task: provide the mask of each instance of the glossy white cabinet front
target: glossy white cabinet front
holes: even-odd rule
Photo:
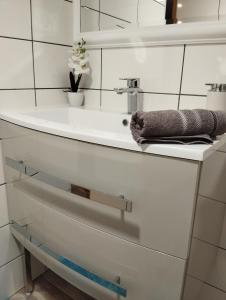
[[[57,137],[29,130],[24,130],[29,135],[4,140],[4,150],[6,155],[18,161],[24,161],[31,166],[36,169],[66,180],[75,185],[102,192],[109,195],[118,196],[122,195],[132,202],[132,212],[125,212],[96,203],[75,195],[70,195],[66,193],[62,193],[56,188],[47,193],[47,187],[42,185],[40,188],[34,189],[31,193],[41,194],[42,200],[50,203],[62,212],[91,226],[110,233],[149,248],[185,259],[187,258],[192,224],[193,210],[196,194],[196,183],[199,166],[197,162],[136,153],[76,141]],[[21,177],[11,168],[7,168],[7,181],[12,180],[9,176]]]
[[[41,202],[41,199],[31,199],[25,192],[19,193],[18,196],[19,202],[29,208],[34,212],[30,214],[29,222],[30,220],[29,232],[40,240],[44,245],[74,262],[80,266],[106,280],[114,282],[120,277],[120,285],[127,290],[127,297],[124,299],[135,300],[145,300],[149,299],[158,300],[179,300],[183,283],[183,277],[185,266],[185,261],[168,255],[163,254],[121,239],[90,227],[68,217]],[[83,277],[79,274],[71,272],[71,280],[74,285],[99,300],[113,300],[118,299],[114,293]],[[67,273],[63,268],[57,267],[57,261],[45,257],[43,262],[61,276],[68,280]],[[39,252],[29,243],[27,243],[30,251],[35,255]],[[43,259],[43,256],[37,257]]]
[[[119,278],[121,286],[127,290],[127,300],[181,300],[186,262],[189,250],[193,219],[193,213],[196,199],[197,181],[199,173],[199,162],[138,153],[71,140],[23,128],[1,121],[1,130],[4,130],[3,150],[5,158],[8,157],[18,162],[22,161],[26,164],[36,169],[67,181],[70,190],[70,183],[78,186],[96,190],[105,194],[117,197],[121,195],[132,202],[132,211],[124,211],[89,200],[84,197],[71,194],[44,183],[38,182],[36,176],[28,177],[9,166],[5,169],[6,176],[10,219],[22,225],[28,225],[29,233],[42,244],[46,245],[55,252],[69,259],[104,279],[114,282]],[[119,299],[115,294],[79,275],[70,273],[69,279],[66,270],[53,260],[40,254],[40,249],[29,243],[24,239],[20,240],[25,246],[45,264],[66,279],[95,298],[106,300]]]

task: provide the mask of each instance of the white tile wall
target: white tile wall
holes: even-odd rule
[[[11,296],[17,291],[21,289],[24,285],[23,274],[22,268],[23,264],[23,258],[21,257],[9,263],[0,269],[0,299],[3,300],[7,299]]]
[[[201,180],[200,185],[200,189],[199,191],[200,195],[220,201],[226,203],[226,187],[225,183],[226,173],[226,153],[222,152],[215,152],[214,154],[207,159],[203,165]]]
[[[136,78],[140,78],[141,82],[140,83],[141,89],[146,92],[167,93],[179,93],[180,86],[183,51],[183,46],[176,46],[174,47],[160,47],[138,48],[114,49],[103,49],[103,80],[102,87],[105,89],[111,89],[125,85],[127,83],[119,81],[119,78],[131,77]]]
[[[213,269],[216,259],[218,250],[216,247],[193,238],[189,262],[188,271],[188,275],[190,275],[202,281],[208,282],[207,281]]]
[[[219,15],[220,19],[220,20],[225,21],[226,19],[226,0],[221,0],[220,7],[220,17]]]
[[[179,109],[205,109],[207,104],[207,100],[206,97],[194,96],[189,96],[181,95],[180,98],[180,102]]]
[[[36,88],[63,88],[69,86],[69,79],[68,70],[67,66],[68,62],[70,48],[65,46],[60,46],[43,43],[35,42],[34,45],[35,70]]]
[[[84,104],[86,108],[91,109],[99,109],[100,107],[100,91],[98,90],[83,90],[85,98],[85,102]]]
[[[186,47],[185,61],[184,66],[183,80],[182,89],[182,93],[185,94],[206,95],[208,88],[204,85],[207,83],[222,83],[226,82],[226,44],[222,44],[218,45],[191,45]]]
[[[3,36],[16,37],[18,38],[31,39],[31,28],[30,5],[30,0],[1,0],[0,3],[0,35]]]
[[[24,108],[28,109],[29,108],[33,108],[35,104],[35,94],[33,89],[31,90],[0,90],[0,111],[5,110],[24,110]]]
[[[4,168],[3,160],[2,145],[2,141],[0,141],[0,185],[4,183],[5,183]]]
[[[208,242],[217,246],[221,246],[220,245],[222,234],[222,229],[224,221],[226,210],[226,205],[220,202],[216,201],[203,197],[199,196],[197,203],[196,213],[195,220],[193,236],[200,239]]]
[[[201,241],[193,239],[192,244],[189,264],[188,269],[188,274],[198,279],[226,292],[226,251],[223,250],[211,245]]]
[[[63,89],[42,89],[40,90],[36,90],[37,106],[49,106],[68,105],[67,98],[66,94],[61,90]]]
[[[9,225],[8,225],[1,228],[0,229],[0,250],[1,248],[0,255],[0,268],[4,265],[13,260],[22,254],[22,250],[19,244],[11,234]]]
[[[223,247],[221,248],[226,249],[226,212],[224,218],[224,219],[222,227],[221,236],[220,243],[220,247]]]
[[[73,30],[72,5],[69,1],[55,0],[32,0],[32,5],[33,27],[33,35],[35,40],[62,44],[71,45],[73,41]]]
[[[51,43],[72,45],[72,3],[64,0],[0,0],[0,47],[1,51],[0,64],[0,110],[32,108],[35,104],[35,88],[38,86],[51,88],[64,87],[68,85],[68,75],[67,60],[69,53],[69,47],[49,44]],[[5,192],[4,177],[2,165],[1,143],[0,145],[0,300],[4,300],[13,294],[24,285],[23,278],[21,252],[17,244],[9,232],[6,194]],[[37,90],[37,96],[38,104],[62,103],[65,99],[65,94],[61,98],[62,92],[54,89],[55,90]],[[46,43],[35,43],[34,47],[36,51],[35,63],[37,75],[37,86],[34,86],[34,77],[32,43],[32,36],[35,39]],[[31,9],[30,4],[32,4],[32,18],[31,17]],[[33,26],[30,25],[33,18]],[[33,31],[31,35],[31,27],[33,27]]]
[[[199,280],[196,279],[189,276],[187,276],[185,289],[184,296],[183,300],[225,300],[226,298],[226,294],[220,290],[213,287],[204,283]]]
[[[0,64],[1,68],[0,73],[0,89],[30,88],[34,88],[33,72],[32,55],[32,45],[30,41],[26,41],[6,38],[0,38],[0,50],[1,48]]]
[[[177,109],[178,105],[178,95],[151,94],[145,93],[143,95],[143,110],[146,111],[160,110]]]
[[[0,228],[4,226],[9,223],[8,212],[7,204],[6,193],[5,185],[1,185],[3,186],[0,186]],[[0,243],[1,245],[1,240]]]

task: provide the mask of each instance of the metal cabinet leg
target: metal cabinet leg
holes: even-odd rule
[[[25,260],[24,264],[25,264],[24,270],[25,276],[25,291],[27,295],[30,295],[33,291],[33,285],[31,269],[31,255],[29,251],[25,249],[24,250],[25,256]]]

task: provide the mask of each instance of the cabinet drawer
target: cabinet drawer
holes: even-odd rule
[[[22,189],[24,194],[29,193],[30,197],[36,197],[69,216],[98,229],[102,230],[149,248],[182,258],[187,258],[193,214],[193,210],[196,194],[196,184],[199,166],[197,162],[137,153],[93,144],[85,143],[36,132],[32,130],[27,130],[27,134],[4,140],[4,156],[19,161],[23,161],[33,168],[62,179],[69,183],[89,191],[94,190],[113,197],[111,203],[115,204],[114,197],[118,199],[122,195],[132,203],[132,211],[128,212],[92,201],[80,196],[73,195],[50,187],[46,184],[35,184],[35,178],[23,182],[33,186]],[[23,178],[20,173],[16,172],[10,167],[6,167],[7,182]],[[15,196],[8,199],[13,206]],[[97,192],[96,200],[102,202]],[[15,190],[16,196],[19,191]]]
[[[90,227],[70,218],[43,204],[37,201],[32,201],[33,211],[40,212],[30,217],[30,224],[27,228],[31,236],[35,237],[35,241],[33,245],[25,239],[20,241],[39,259],[54,271],[88,294],[99,300],[114,300],[119,299],[138,300],[179,300],[181,294],[185,264],[183,260],[139,246]],[[126,291],[125,295],[118,298],[115,292],[111,291],[97,282],[115,282],[120,279],[120,288]],[[40,251],[47,248],[53,250],[55,254],[51,257],[45,256]],[[65,260],[67,260],[66,266],[72,266],[69,273],[65,267]],[[58,262],[62,260],[62,256],[64,260],[63,266]],[[46,253],[53,253],[49,249]],[[36,236],[38,236],[39,242],[37,242]],[[52,257],[57,257],[60,259],[53,259]],[[87,273],[92,275],[87,277]],[[94,277],[94,273],[98,280]]]

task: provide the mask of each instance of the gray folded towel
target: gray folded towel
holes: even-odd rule
[[[218,135],[220,135],[226,132],[226,113],[222,111],[212,111],[201,109],[197,109],[193,110],[167,110],[163,111],[141,112],[139,111],[133,114],[130,125],[131,130],[133,137],[137,143],[141,144],[148,143],[170,143],[193,144],[206,144],[213,143],[214,138]]]

